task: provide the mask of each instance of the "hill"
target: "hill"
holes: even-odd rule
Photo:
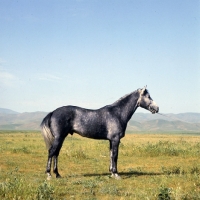
[[[129,122],[127,128],[127,132],[178,132],[196,132],[200,133],[200,113],[191,113],[169,114],[164,114],[167,116],[163,116],[156,114],[153,115],[149,113],[135,113],[132,118]],[[47,114],[47,112],[28,112],[20,113],[13,111],[9,109],[0,108],[0,130],[40,130],[40,124],[42,120]]]
[[[157,120],[152,120],[140,122],[138,122],[131,120],[130,121],[128,125],[127,130],[130,132],[196,132],[200,133],[200,123],[188,123],[180,121],[169,121],[161,119],[155,119]]]
[[[24,113],[8,114],[4,114],[0,113],[0,130],[40,130],[40,124],[42,120],[46,115],[48,113],[44,112],[29,112],[31,113],[26,112]]]
[[[192,123],[200,123],[200,113],[187,113],[171,114],[173,113],[168,114],[164,114],[165,116],[157,114],[145,113],[136,113],[132,116],[132,120],[135,121],[140,122],[154,120],[160,119],[168,121],[174,121],[178,120],[187,122]]]
[[[18,112],[8,109],[2,108],[0,108],[0,115],[3,114],[17,114]]]

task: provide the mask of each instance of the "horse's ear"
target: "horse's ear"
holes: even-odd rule
[[[142,95],[146,89],[147,85],[145,86],[144,87],[141,92]]]

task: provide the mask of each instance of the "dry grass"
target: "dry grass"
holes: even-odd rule
[[[59,158],[59,168],[63,179],[56,179],[53,177],[51,181],[47,182],[44,172],[46,167],[47,153],[42,137],[39,133],[21,132],[0,132],[0,199],[92,199],[161,199],[167,199],[168,195],[172,199],[200,199],[200,136],[156,134],[128,134],[121,140],[118,165],[119,172],[123,180],[116,180],[110,177],[108,172],[109,162],[109,158],[108,141],[93,140],[80,137],[76,135],[67,137],[61,150]]]

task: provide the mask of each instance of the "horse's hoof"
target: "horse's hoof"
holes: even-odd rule
[[[50,173],[47,173],[47,180],[51,180],[52,177]]]
[[[63,178],[58,174],[57,176],[56,174],[56,178]]]
[[[112,173],[111,177],[115,178],[116,180],[120,180],[122,178],[116,173]]]

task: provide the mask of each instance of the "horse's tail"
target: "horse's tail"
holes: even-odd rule
[[[50,129],[49,122],[50,119],[52,115],[52,112],[48,114],[43,120],[40,126],[41,126],[42,131],[42,135],[43,135],[46,146],[47,149],[49,150],[53,143],[54,139],[54,137]]]

